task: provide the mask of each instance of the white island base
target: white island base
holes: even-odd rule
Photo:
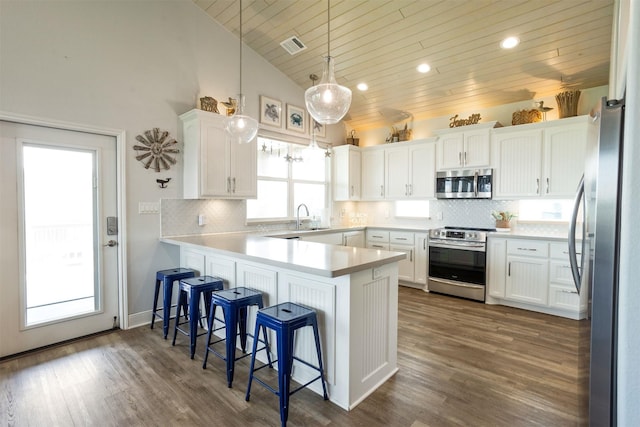
[[[217,276],[225,279],[225,287],[245,286],[263,291],[265,307],[288,301],[312,307],[317,311],[327,389],[330,401],[349,411],[397,372],[397,335],[398,271],[397,262],[386,260],[375,266],[364,263],[361,270],[333,277],[329,274],[313,274],[291,268],[284,268],[281,262],[257,262],[212,249],[200,247],[171,239],[163,239],[164,242],[181,245],[181,266],[197,270],[202,274]],[[295,356],[314,364],[318,362],[311,328],[302,328],[296,332]],[[293,379],[304,384],[318,374],[301,363],[294,363]],[[325,249],[332,246],[319,243],[283,241],[295,248],[297,252],[305,248],[313,250]],[[256,308],[251,308],[249,312],[248,325],[252,333],[254,329]],[[308,387],[322,396],[321,385],[317,380]],[[257,357],[265,362],[264,352],[260,352]],[[371,251],[358,247],[358,251]],[[341,248],[337,251],[357,248]],[[252,343],[249,337],[248,346]]]

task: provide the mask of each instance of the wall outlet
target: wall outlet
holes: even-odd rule
[[[346,210],[345,208],[341,208],[340,213],[340,218],[344,218],[344,217],[346,214]]]
[[[207,224],[206,216],[202,214],[199,214],[197,218],[198,220],[198,224],[199,226],[203,226]]]

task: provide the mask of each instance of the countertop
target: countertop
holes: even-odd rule
[[[332,278],[372,268],[399,261],[406,258],[406,253],[325,244],[294,239],[277,238],[245,233],[225,233],[219,234],[161,237],[160,242],[198,249],[211,250],[220,254],[284,268],[295,270],[315,275]],[[339,232],[336,228],[322,232]]]

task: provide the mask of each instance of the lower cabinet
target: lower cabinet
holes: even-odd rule
[[[540,240],[491,238],[487,242],[487,303],[508,305],[520,308],[577,319],[585,318],[587,313],[588,289],[580,294],[575,289],[570,267],[566,242],[553,242]]]
[[[345,246],[360,247],[365,248],[365,232],[361,230],[353,231],[337,233],[316,234],[304,235],[299,238],[302,240],[330,244]]]
[[[367,228],[366,233],[366,247],[372,249],[385,250],[405,253],[407,257],[403,260],[398,262],[398,277],[400,281],[400,285],[422,289],[427,284],[428,268],[428,233],[421,233],[398,231],[393,231],[381,229]]]

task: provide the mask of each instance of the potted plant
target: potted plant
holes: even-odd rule
[[[491,213],[492,217],[496,220],[496,229],[509,230],[510,228],[510,221],[517,216],[515,213],[507,211],[492,211]]]

